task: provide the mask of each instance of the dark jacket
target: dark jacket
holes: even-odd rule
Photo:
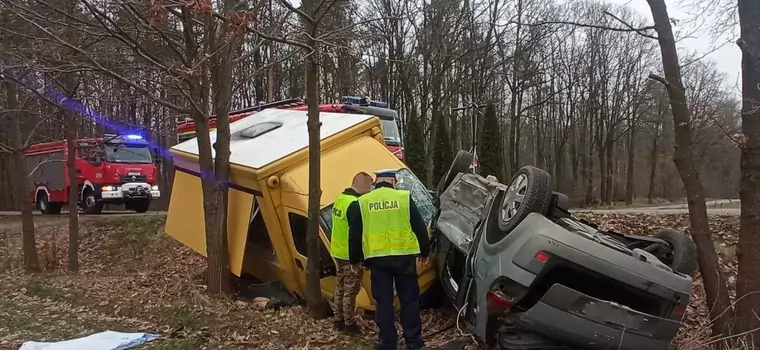
[[[349,205],[346,213],[349,226],[349,254],[350,262],[354,264],[364,261],[362,238],[363,232],[363,225],[360,207],[357,200]],[[417,206],[413,200],[410,193],[410,222],[412,229],[416,236],[420,246],[420,256],[424,257],[428,257],[430,253],[430,243],[427,228]],[[385,187],[394,188],[389,182],[381,182],[376,184],[376,188]],[[386,258],[386,257],[370,258],[370,260]]]

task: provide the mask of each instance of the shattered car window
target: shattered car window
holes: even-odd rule
[[[435,209],[432,202],[432,197],[425,186],[420,182],[412,172],[407,169],[401,169],[396,173],[397,183],[397,188],[410,191],[412,198],[416,204],[426,225],[429,224]],[[333,206],[332,204],[320,210],[320,219],[322,227],[328,238],[331,237],[332,221],[332,210]]]
[[[332,204],[320,210],[320,222],[325,233],[328,238],[332,237],[331,236],[332,222],[332,212],[333,206]]]
[[[410,191],[411,196],[418,208],[426,224],[429,224],[435,210],[434,206],[432,202],[432,197],[425,186],[420,181],[409,169],[400,169],[396,174],[397,188]]]

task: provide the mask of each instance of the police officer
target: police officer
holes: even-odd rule
[[[358,318],[355,311],[355,301],[360,288],[363,271],[359,263],[350,264],[349,259],[349,230],[347,215],[349,205],[357,200],[359,196],[370,191],[373,180],[371,176],[363,171],[354,176],[351,187],[344,190],[334,202],[332,212],[331,254],[337,265],[337,282],[334,297],[335,307],[334,311],[335,317],[334,325],[336,329],[355,335],[361,334],[361,328],[356,322]]]
[[[400,313],[404,339],[407,349],[420,349],[424,347],[419,301],[420,290],[416,268],[416,259],[419,255],[428,263],[430,244],[426,226],[418,209],[408,191],[394,189],[395,171],[376,172],[377,178],[375,189],[361,197],[349,206],[348,212],[349,232],[349,252],[351,263],[363,262],[370,270],[371,290],[376,303],[375,320],[379,329],[379,337],[375,350],[395,350],[397,346],[394,309],[394,284],[400,301]]]

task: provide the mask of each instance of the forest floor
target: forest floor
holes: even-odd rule
[[[332,331],[330,320],[312,321],[303,307],[298,306],[274,310],[260,310],[254,303],[206,296],[200,277],[205,259],[163,234],[164,217],[160,216],[110,218],[106,220],[87,220],[82,222],[80,236],[80,272],[75,274],[66,272],[68,236],[66,220],[37,226],[37,239],[40,260],[45,272],[35,275],[23,275],[19,228],[7,226],[0,230],[0,349],[17,349],[24,340],[55,341],[84,336],[104,330],[157,333],[162,337],[142,348],[148,349],[197,349],[201,348],[258,349],[371,349],[376,335],[373,322],[366,322],[367,333],[362,337],[348,337]],[[634,234],[647,234],[659,228],[673,228],[688,233],[687,215],[658,215],[606,213],[580,213],[576,215],[611,229]],[[701,280],[697,278],[691,303],[685,314],[679,349],[698,349],[705,340],[702,335],[708,325],[707,312]],[[736,274],[734,251],[737,240],[738,216],[710,216],[716,239],[716,246],[723,257],[722,264],[733,284]],[[428,310],[423,314],[424,332],[429,346],[438,346],[461,337],[450,311]],[[475,349],[471,343],[464,348]]]

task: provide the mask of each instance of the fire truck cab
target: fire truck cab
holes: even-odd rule
[[[139,135],[116,135],[108,134],[101,138],[76,139],[76,160],[77,184],[78,204],[81,211],[87,214],[100,214],[104,204],[125,205],[126,209],[142,213],[149,211],[150,201],[160,198],[161,193],[157,184],[157,171],[148,142]],[[70,191],[68,175],[66,169],[68,152],[66,140],[32,145],[25,152],[26,166],[30,173],[27,181],[31,200],[42,214],[59,214],[68,201]]]

